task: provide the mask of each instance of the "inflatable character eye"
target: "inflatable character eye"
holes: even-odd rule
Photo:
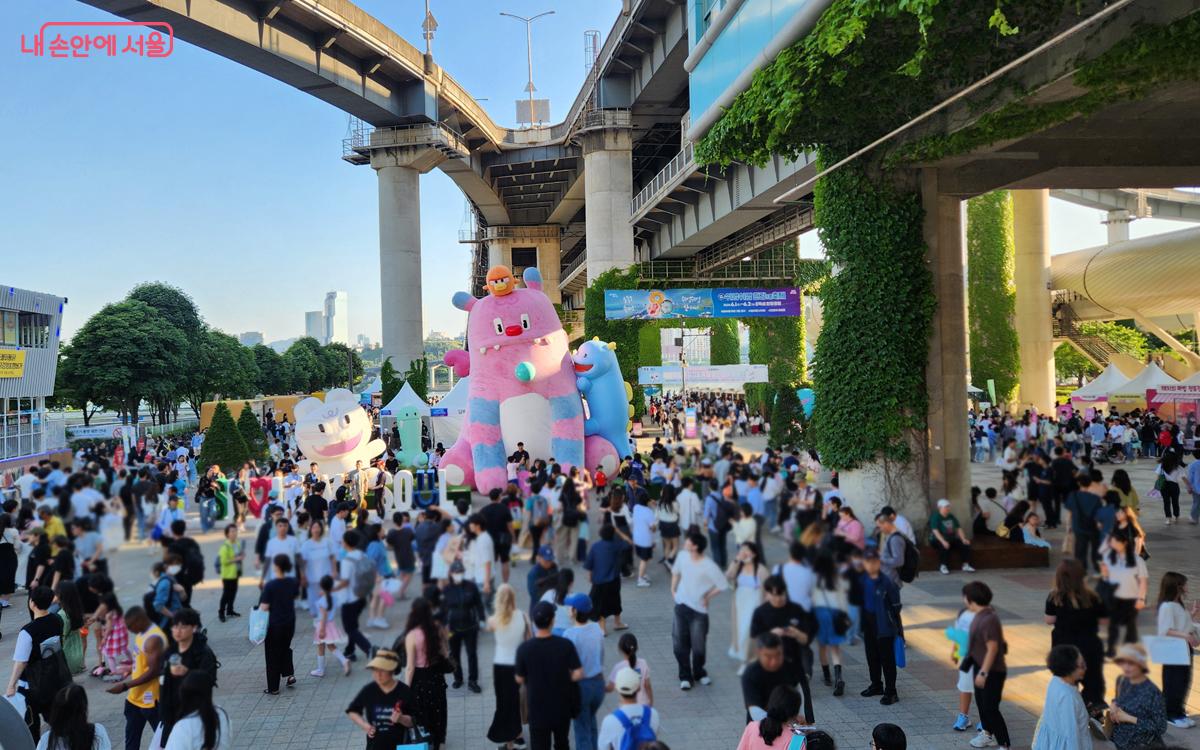
[[[524,330],[528,330],[530,327],[530,316],[526,313],[521,313],[521,325]]]
[[[318,428],[321,433],[325,433],[326,431],[324,424],[318,424]]]
[[[344,424],[349,425],[351,424],[351,417],[349,414],[345,414],[343,418]]]
[[[494,330],[497,335],[504,335],[504,326],[501,318],[497,317],[493,321]]]

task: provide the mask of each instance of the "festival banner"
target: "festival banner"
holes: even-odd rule
[[[693,385],[714,385],[768,382],[768,367],[764,365],[689,365],[686,369],[686,383],[689,387]],[[684,369],[678,365],[638,367],[638,385],[684,384]]]
[[[801,312],[801,293],[796,287],[749,289],[735,288],[639,290],[605,290],[605,317],[610,320],[650,320],[696,318],[731,318],[799,316]]]

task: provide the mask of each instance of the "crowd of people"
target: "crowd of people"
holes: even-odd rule
[[[972,540],[990,532],[1017,542],[1038,532],[1029,519],[1043,513],[1049,527],[1069,523],[1070,557],[1058,566],[1045,611],[1050,634],[1048,708],[1033,739],[1037,750],[1088,747],[1090,731],[1107,733],[1120,750],[1151,746],[1168,726],[1190,727],[1183,702],[1191,681],[1190,651],[1200,643],[1199,609],[1186,603],[1187,578],[1175,571],[1162,574],[1158,592],[1158,636],[1181,643],[1155,686],[1135,615],[1148,604],[1150,581],[1136,495],[1122,469],[1106,479],[1089,454],[1077,456],[1059,434],[1046,443],[1028,431],[1012,459],[1028,476],[1026,496],[975,493],[970,535],[945,500],[938,503],[925,534],[888,505],[863,520],[842,497],[836,476],[821,490],[818,456],[798,449],[742,455],[720,430],[745,405],[715,396],[703,407],[710,432],[690,451],[671,431],[609,473],[529,456],[521,444],[509,459],[510,484],[474,507],[469,501],[389,512],[382,491],[390,472],[387,461],[330,478],[289,444],[287,422],[263,424],[279,453],[264,470],[280,478],[256,525],[244,492],[257,467],[194,469],[203,439],[153,445],[117,469],[103,447],[83,452],[72,472],[48,462],[27,469],[0,513],[0,608],[23,579],[30,621],[21,628],[6,695],[24,706],[31,732],[53,750],[103,747],[110,729],[87,723],[86,695],[74,677],[85,671],[125,697],[124,748],[140,750],[146,730],[166,750],[226,750],[236,729],[213,700],[220,666],[191,595],[209,568],[185,515],[195,508],[202,532],[218,524],[213,498],[216,481],[226,478],[234,505],[212,564],[222,589],[215,616],[221,621],[249,614],[251,638],[263,645],[265,699],[300,685],[295,648],[300,615],[312,617],[311,679],[323,678],[330,654],[347,675],[361,657],[371,678],[349,704],[346,715],[371,749],[447,742],[447,690],[483,691],[479,643],[493,638],[491,687],[497,702],[485,738],[506,750],[516,748],[598,750],[666,748],[650,670],[621,599],[623,586],[669,590],[677,687],[684,692],[714,684],[708,640],[712,616],[725,610],[732,626],[728,652],[739,680],[747,725],[737,748],[835,747],[816,715],[812,692],[823,687],[836,699],[852,691],[888,707],[901,700],[905,654],[904,589],[918,574],[920,545],[934,547],[944,576],[955,566],[972,574]],[[1003,624],[986,583],[969,577],[954,628],[959,698],[953,730],[969,731],[972,701],[979,715],[972,747],[1012,746],[1002,707],[1008,668]],[[121,542],[136,540],[162,548],[150,566],[152,585],[144,595],[117,590],[108,574],[108,556]],[[903,729],[883,723],[872,734],[872,747],[905,749]],[[1122,668],[1115,699],[1107,702],[1102,668],[1106,657]],[[844,654],[860,647],[867,673],[850,674]],[[618,633],[619,662],[604,664],[605,636]],[[979,498],[1010,505],[997,524]],[[513,573],[528,554],[521,607]],[[787,559],[766,559],[772,536],[787,550]],[[405,620],[399,637],[380,640],[398,614]],[[250,575],[259,581],[249,600],[238,587]],[[1168,463],[1183,450],[1168,444],[1158,460]],[[618,697],[614,711],[602,710],[608,692]],[[659,415],[678,414],[675,404],[663,403]],[[1069,486],[1056,484],[1069,462]]]

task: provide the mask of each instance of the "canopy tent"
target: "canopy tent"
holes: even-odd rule
[[[977,397],[981,396],[986,395],[984,390],[969,384],[968,383],[967,388],[968,396]]]
[[[434,434],[434,442],[440,442],[448,449],[458,438],[464,423],[469,391],[469,377],[462,377],[454,386],[437,404],[432,407]]]
[[[1082,387],[1071,393],[1069,398],[1086,401],[1105,400],[1108,394],[1129,381],[1114,364],[1110,363],[1101,374]]]
[[[1177,380],[1168,374],[1156,363],[1151,362],[1134,378],[1120,385],[1111,387],[1107,393],[1108,398],[1145,399],[1146,391],[1160,386],[1178,384]]]
[[[1200,371],[1183,380],[1179,382],[1180,385],[1196,386],[1200,386]]]
[[[368,394],[381,393],[383,389],[381,378],[376,376],[370,384],[363,388],[359,392]]]
[[[394,416],[399,409],[405,407],[415,407],[420,417],[430,417],[431,413],[429,404],[419,397],[406,381],[400,390],[392,400],[381,409],[380,416]]]

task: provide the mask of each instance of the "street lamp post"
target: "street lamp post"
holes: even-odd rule
[[[533,128],[534,118],[534,101],[533,96],[535,89],[532,73],[531,32],[532,22],[541,17],[555,14],[555,10],[550,10],[536,15],[532,17],[525,17],[505,12],[500,12],[500,15],[510,17],[522,21],[526,24],[527,38],[527,57],[528,79],[527,88],[529,99],[529,112],[530,128]]]

